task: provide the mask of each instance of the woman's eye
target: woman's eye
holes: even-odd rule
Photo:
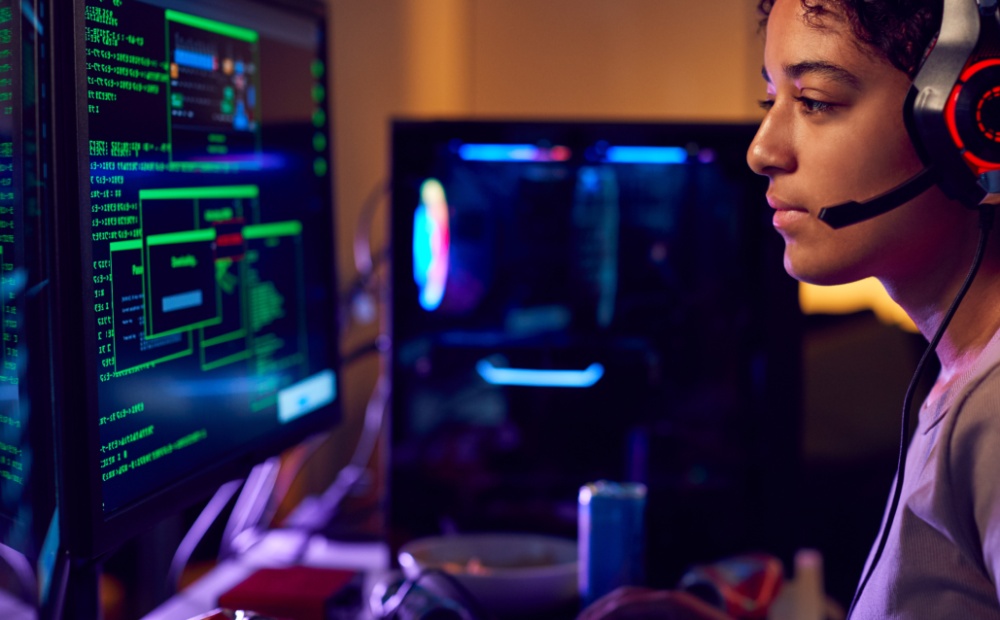
[[[802,105],[807,113],[817,113],[826,112],[831,110],[836,106],[833,104],[817,100],[806,97],[798,96],[793,98]]]
[[[758,101],[759,107],[765,111],[769,111],[774,105],[774,99],[763,99]]]

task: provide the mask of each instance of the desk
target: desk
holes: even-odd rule
[[[371,580],[385,573],[390,568],[390,554],[388,546],[382,543],[348,543],[331,541],[317,536],[305,543],[307,547],[300,560],[296,561],[296,552],[304,541],[304,534],[298,531],[278,529],[268,532],[263,539],[241,556],[221,563],[208,573],[145,616],[143,620],[187,620],[215,609],[218,596],[241,582],[256,570],[262,568],[278,568],[295,564],[329,568],[339,568],[363,571],[366,575],[365,596],[371,585]],[[367,618],[367,613],[359,619]]]

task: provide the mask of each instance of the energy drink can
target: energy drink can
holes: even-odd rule
[[[644,515],[647,491],[645,485],[638,483],[619,483],[602,480],[583,485],[580,489],[578,502],[578,529],[579,591],[582,602],[585,606],[619,586],[643,584],[645,576],[644,531]]]

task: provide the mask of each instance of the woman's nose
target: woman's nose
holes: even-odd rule
[[[783,111],[776,104],[768,113],[761,123],[755,136],[748,149],[747,160],[749,167],[757,174],[771,176],[779,172],[789,172],[794,170],[796,163],[792,144],[790,127],[783,115]]]

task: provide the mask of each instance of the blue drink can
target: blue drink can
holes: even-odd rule
[[[644,518],[647,490],[642,483],[618,483],[603,480],[586,484],[580,488],[578,500],[578,529],[579,591],[583,605],[587,605],[621,585],[642,585],[645,577],[644,564]]]

